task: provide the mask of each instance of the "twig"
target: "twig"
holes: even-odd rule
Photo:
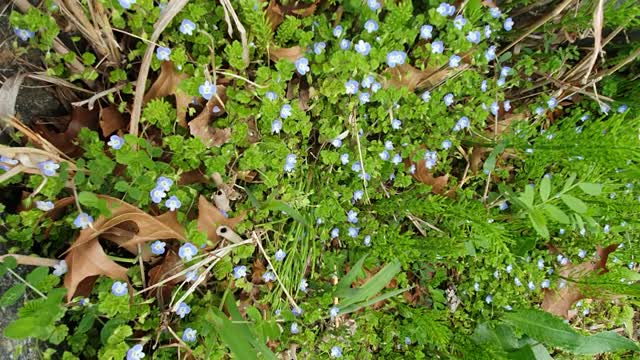
[[[24,279],[18,274],[11,269],[7,268],[6,269],[10,274],[23,283],[30,288],[41,297],[46,299],[46,295],[45,295],[32,285]]]
[[[229,34],[231,37],[231,25],[228,17],[229,13],[233,19],[236,28],[240,34],[241,42],[243,49],[242,56],[245,66],[248,66],[250,62],[249,55],[249,51],[247,38],[246,31],[243,26],[238,17],[229,0],[220,0],[221,3],[225,12],[225,20],[227,21],[229,28]]]
[[[37,257],[25,255],[15,254],[6,254],[4,255],[0,255],[0,261],[2,261],[8,257],[12,257],[16,260],[17,264],[21,265],[40,266],[53,267],[59,263],[59,261],[55,259]]]
[[[78,107],[85,105],[83,104],[88,104],[88,109],[91,110],[93,109],[96,100],[97,100],[103,97],[118,91],[123,88],[126,84],[123,83],[109,89],[107,89],[95,94],[88,99],[76,102],[73,102],[72,105]]]
[[[356,121],[355,109],[350,112],[349,118],[349,122],[352,126],[353,130],[355,133],[356,140],[359,158],[361,166],[362,177],[364,190],[365,194],[366,202],[369,203],[370,199],[368,193],[365,167],[360,140],[360,136]]]

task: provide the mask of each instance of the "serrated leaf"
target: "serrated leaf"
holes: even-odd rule
[[[564,195],[561,195],[561,199],[569,208],[578,213],[585,213],[588,209],[586,204],[581,200],[571,195],[566,194],[562,194]]]
[[[601,184],[593,183],[579,183],[578,185],[582,191],[589,195],[596,196],[600,195],[602,192],[602,186]]]
[[[24,294],[26,290],[26,285],[21,283],[20,284],[16,284],[6,290],[0,299],[0,307],[3,307],[12,305],[21,298]]]
[[[127,338],[133,334],[132,328],[130,326],[126,325],[121,325],[117,327],[116,327],[112,333],[109,337],[107,341],[108,345],[114,345],[122,342]]]
[[[537,209],[529,209],[528,216],[534,228],[539,235],[547,240],[550,234],[546,225],[546,220],[543,214]]]
[[[571,221],[568,215],[559,208],[557,206],[550,204],[545,204],[544,206],[544,210],[548,213],[551,218],[556,221],[563,224],[570,224]]]
[[[546,176],[541,180],[540,187],[539,191],[542,201],[547,201],[549,198],[551,190],[551,184],[550,177]]]

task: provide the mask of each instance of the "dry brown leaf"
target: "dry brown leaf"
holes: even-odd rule
[[[76,157],[82,154],[82,150],[74,141],[82,128],[87,128],[91,130],[97,131],[99,126],[99,109],[90,110],[80,107],[73,107],[70,115],[61,116],[38,120],[33,126],[34,130],[58,149],[70,157]]]
[[[161,65],[159,76],[144,96],[143,103],[145,103],[153,99],[170,95],[173,95],[176,91],[178,85],[182,80],[187,78],[186,73],[177,73],[172,62],[167,61],[163,61]]]
[[[586,297],[581,292],[577,284],[567,281],[566,287],[556,290],[545,289],[544,293],[545,295],[541,307],[542,309],[554,315],[570,319],[569,311],[572,305],[577,301]],[[618,244],[613,244],[603,248],[598,246],[596,250],[596,256],[592,259],[579,264],[570,264],[562,268],[559,274],[562,277],[577,280],[594,272],[601,274],[608,272],[606,266],[608,255],[617,248]]]
[[[387,69],[387,71],[391,76],[384,85],[387,87],[407,87],[411,92],[417,87],[429,87],[434,86],[439,83],[447,77],[451,71],[449,68],[437,69],[427,69],[422,71],[408,64],[402,64],[402,65]]]
[[[187,116],[190,105],[193,99],[192,97],[177,89],[175,93],[174,92],[176,103],[176,110],[178,122],[179,126],[186,128],[187,126]]]
[[[277,61],[281,59],[285,59],[293,63],[294,62],[303,55],[303,49],[299,46],[295,46],[288,48],[278,48],[269,50],[269,56],[272,61]]]
[[[193,169],[195,170],[188,171],[181,174],[178,182],[179,185],[186,185],[200,183],[207,183],[211,182],[211,179],[203,174],[201,169]]]
[[[233,218],[226,218],[217,207],[209,202],[204,196],[200,195],[198,201],[198,230],[207,234],[207,238],[215,243],[219,241],[220,237],[217,235],[216,230],[219,225],[225,225],[234,230],[237,224],[242,221],[245,215],[245,211]]]
[[[496,132],[496,123],[492,120],[488,121],[487,134],[492,136],[497,133],[499,135],[503,133],[508,130],[512,123],[523,120],[527,119],[529,117],[529,113],[526,112],[514,114],[515,113],[504,113],[502,104],[500,104],[500,111],[498,119],[497,128]]]
[[[413,177],[417,180],[423,183],[432,187],[432,193],[437,194],[443,194],[448,182],[449,175],[447,174],[442,176],[434,177],[432,173],[426,168],[424,158],[416,164],[416,168]]]
[[[179,257],[173,249],[168,249],[161,263],[150,269],[148,275],[149,275],[148,286],[150,287],[162,281],[175,275],[183,270],[183,263]],[[173,287],[184,280],[184,276],[180,276],[167,282],[156,290],[156,297],[162,300],[170,298]],[[154,292],[149,292],[150,296]]]
[[[278,26],[284,19],[285,15],[295,15],[299,17],[306,17],[312,15],[316,10],[318,1],[308,4],[303,3],[294,5],[283,5],[279,4],[277,0],[271,0],[267,8],[265,9],[268,22],[272,25],[271,26],[272,30],[275,30]]]
[[[218,116],[225,112],[224,107],[220,100],[224,101],[226,97],[225,87],[221,85],[216,85],[216,91],[218,97],[213,96],[207,103],[202,112],[195,118],[188,123],[191,135],[192,135],[198,138],[208,147],[218,147],[226,143],[231,135],[231,128],[226,128],[222,129],[209,127],[209,122],[214,116]],[[214,114],[213,109],[217,107],[218,111]]]
[[[102,131],[102,135],[106,137],[110,135],[119,130],[125,130],[127,123],[122,114],[118,111],[116,107],[112,105],[107,107],[100,110],[99,120],[99,124]]]
[[[25,76],[24,74],[18,74],[14,76],[5,80],[3,84],[0,88],[0,119],[3,119],[7,117],[11,117],[15,115],[15,105],[19,90]]]

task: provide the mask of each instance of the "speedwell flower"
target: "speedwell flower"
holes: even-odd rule
[[[346,82],[345,83],[345,94],[350,95],[355,95],[358,91],[359,83],[356,81],[352,79],[351,79]]]
[[[111,135],[110,138],[109,142],[107,142],[107,145],[111,147],[111,148],[115,150],[119,150],[123,145],[124,144],[124,140],[123,138],[119,136],[114,134],[115,135]]]
[[[404,64],[406,57],[406,53],[405,53],[401,51],[390,51],[386,56],[386,61],[388,66],[393,68],[395,66]]]
[[[119,297],[124,295],[128,292],[128,287],[127,283],[122,282],[118,281],[115,281],[112,285],[111,289],[111,293],[114,295]]]
[[[159,46],[156,50],[156,58],[161,61],[169,61],[170,59],[171,49],[166,47]]]
[[[490,17],[494,18],[498,18],[502,15],[501,10],[497,7],[493,7],[489,8]]]
[[[157,240],[150,245],[150,246],[152,254],[156,255],[160,255],[164,253],[165,251],[166,243],[162,241],[158,240]]]
[[[467,21],[466,20],[462,15],[457,15],[454,20],[453,22],[454,26],[457,30],[462,30]]]
[[[68,272],[68,266],[65,260],[62,260],[52,266],[54,267],[53,275],[57,276],[61,276]]]
[[[331,348],[330,353],[330,357],[333,358],[338,358],[342,357],[342,350],[339,346],[335,346]]]
[[[156,181],[156,187],[161,189],[164,191],[169,191],[172,185],[173,185],[173,181],[170,179],[163,176],[160,176]]]
[[[294,170],[296,162],[297,162],[295,154],[289,154],[285,159],[285,164],[283,168],[284,171],[287,172],[291,172]]]
[[[232,275],[235,279],[239,279],[245,277],[247,273],[246,270],[247,270],[246,266],[242,265],[238,265],[240,266],[236,266],[233,268]]]
[[[324,42],[318,42],[314,44],[313,49],[315,50],[313,50],[316,55],[320,55],[324,50],[326,47],[326,43]]]
[[[131,5],[135,4],[136,2],[136,0],[118,0],[119,5],[123,8],[126,9],[130,9]]]
[[[184,302],[180,302],[177,307],[176,306],[175,312],[181,319],[191,312],[191,310],[189,306],[185,303]]]
[[[274,257],[276,261],[281,261],[285,259],[286,254],[283,249],[278,249],[274,255]]]
[[[369,102],[370,102],[370,94],[367,92],[362,92],[358,95],[360,104],[365,104]]]
[[[547,101],[547,105],[549,109],[551,109],[555,108],[558,104],[557,99],[553,97],[548,100]]]
[[[432,42],[431,46],[431,50],[433,54],[442,54],[444,50],[443,42],[439,40],[435,40],[437,41]]]
[[[466,37],[467,41],[468,41],[473,44],[477,44],[480,42],[481,36],[479,31],[470,31],[467,35]]]
[[[432,38],[433,25],[423,25],[420,30],[420,37],[423,39],[427,40]]]
[[[397,130],[399,130],[401,127],[402,123],[401,121],[397,119],[393,119],[391,122],[391,125],[392,129]]]
[[[425,91],[421,96],[421,99],[425,102],[429,102],[430,98],[431,100],[431,95],[429,91]]]
[[[30,30],[18,28],[14,28],[14,34],[23,41],[26,41],[33,37],[35,35],[34,32],[30,31]]]
[[[166,195],[166,194],[165,190],[157,186],[155,188],[150,191],[150,196],[153,203],[159,204]]]
[[[271,124],[271,130],[272,134],[279,134],[282,128],[282,122],[278,119],[274,120],[273,120]]]
[[[511,17],[509,17],[504,21],[503,26],[504,30],[509,31],[511,31],[513,27],[514,23],[514,22]]]
[[[447,93],[443,98],[443,100],[445,104],[447,107],[452,105],[454,101],[454,95],[451,93]]]
[[[453,54],[449,59],[449,67],[450,67],[454,68],[459,66],[460,64],[461,59],[460,56]]]
[[[292,113],[292,109],[291,105],[287,104],[283,104],[281,108],[279,114],[282,119],[287,119]]]
[[[196,26],[191,20],[187,19],[183,19],[179,27],[179,31],[183,34],[188,35],[193,35],[193,32],[196,28]]]
[[[145,353],[143,351],[143,345],[139,344],[136,344],[127,350],[126,356],[126,360],[139,360],[144,358],[145,357]]]
[[[485,58],[487,61],[491,61],[495,59],[496,55],[496,47],[497,46],[493,45],[486,50],[484,54]]]
[[[453,129],[454,132],[460,131],[469,127],[470,123],[469,119],[465,116],[462,116],[456,123]]]
[[[76,218],[74,219],[73,224],[75,228],[85,229],[91,225],[93,221],[93,218],[88,214],[84,212],[78,214]]]
[[[308,59],[304,58],[306,57],[301,57],[296,60],[294,64],[297,72],[301,75],[305,75],[306,73],[310,71],[310,69]]]
[[[343,166],[349,163],[349,155],[346,153],[344,153],[340,155],[340,160]]]
[[[47,177],[55,176],[56,175],[56,171],[60,166],[60,165],[51,160],[47,160],[45,161],[39,162],[37,165],[43,175]]]
[[[171,196],[170,198],[165,201],[165,206],[171,210],[169,211],[174,211],[177,209],[181,207],[181,203],[179,199],[175,196]]]
[[[445,150],[449,149],[452,145],[451,141],[449,140],[444,140],[441,144],[441,148],[445,149]]]
[[[369,8],[373,11],[375,11],[379,9],[380,7],[380,3],[376,0],[367,0],[367,4]]]
[[[362,40],[358,40],[360,41],[354,46],[355,51],[364,56],[368,55],[371,49],[371,45],[368,43]]]
[[[36,208],[40,209],[38,210],[47,211],[52,210],[54,207],[54,203],[50,201],[36,201]]]
[[[188,242],[180,246],[178,254],[180,258],[184,261],[191,261],[193,256],[198,252],[197,248],[192,244]]]
[[[209,100],[215,93],[216,95],[216,86],[212,84],[207,80],[206,80],[203,84],[199,86],[198,91],[201,96],[207,100]]]
[[[332,31],[334,37],[338,38],[342,35],[343,31],[343,27],[340,25],[338,25],[334,27]]]
[[[364,29],[369,33],[370,33],[374,32],[378,30],[378,24],[373,20],[370,19],[366,21],[364,25]]]
[[[182,340],[185,342],[193,342],[196,340],[197,332],[197,331],[191,328],[186,328],[183,332],[182,336]]]

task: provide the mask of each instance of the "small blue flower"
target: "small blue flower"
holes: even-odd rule
[[[179,208],[181,207],[181,203],[177,197],[175,196],[171,196],[170,198],[165,201],[165,205],[170,211],[174,211]]]
[[[399,154],[395,154],[392,159],[391,162],[395,165],[397,165],[401,163],[402,162],[402,158]]]
[[[198,252],[197,248],[192,244],[188,242],[180,246],[178,254],[180,258],[184,261],[191,261],[193,256]]]
[[[453,129],[454,132],[457,132],[467,128],[470,126],[470,122],[469,120],[466,116],[462,116],[456,123]]]
[[[151,251],[154,255],[160,255],[165,253],[165,251],[166,243],[162,241],[158,240],[157,240],[150,245]]]
[[[359,161],[354,161],[351,167],[352,171],[356,172],[360,172],[362,169],[361,165]]]
[[[144,358],[145,357],[145,353],[143,351],[143,345],[139,344],[137,344],[128,349],[128,350],[126,354],[126,360],[140,360]]]
[[[352,79],[349,79],[345,84],[345,94],[350,95],[355,95],[358,91],[359,83],[356,81]]]
[[[474,291],[477,292],[481,289],[480,288],[479,283],[475,282],[473,286]]]
[[[492,104],[490,106],[490,112],[495,116],[497,116],[499,110],[499,106],[497,102],[492,102]]]
[[[370,33],[374,32],[378,30],[378,24],[373,20],[370,19],[366,21],[364,25],[364,29],[369,33]]]
[[[461,15],[457,15],[454,20],[453,22],[454,26],[457,30],[462,30],[462,29],[467,22],[465,18]]]
[[[441,144],[441,148],[445,149],[445,150],[449,149],[452,145],[451,141],[449,140],[444,140]]]
[[[204,98],[208,101],[212,96],[216,94],[216,86],[212,84],[207,80],[203,83],[203,84],[198,87],[199,94]]]
[[[550,287],[550,281],[547,279],[545,279],[541,282],[540,287],[541,289],[545,289]]]
[[[390,151],[394,149],[393,142],[388,140],[384,142],[384,146],[385,150],[389,150]]]
[[[76,218],[74,219],[73,224],[75,228],[85,229],[90,226],[93,222],[93,218],[88,214],[84,212],[78,214]]]
[[[318,42],[313,45],[314,52],[316,55],[320,55],[325,49],[326,47],[326,43],[324,42]]]
[[[339,346],[335,346],[331,348],[330,353],[330,357],[333,358],[338,358],[342,357],[342,350]]]
[[[368,43],[362,40],[358,40],[360,41],[354,46],[355,51],[364,56],[368,55],[371,49],[371,45]]]
[[[404,64],[406,57],[406,53],[405,53],[401,51],[390,51],[386,56],[386,61],[388,66],[393,68],[395,66]]]
[[[433,54],[442,54],[444,50],[443,42],[439,40],[435,40],[431,45],[431,50]]]
[[[358,217],[357,219],[358,213],[353,210],[349,210],[347,214],[347,222],[352,223],[354,224],[358,222]]]
[[[431,98],[431,95],[429,91],[425,91],[421,96],[421,99],[425,102],[429,102]]]
[[[500,77],[497,81],[496,83],[498,87],[502,87],[505,84],[506,80],[504,77]]]
[[[298,307],[292,307],[291,310],[292,315],[294,315],[296,317],[301,315],[303,311],[302,312],[302,308]]]
[[[499,203],[499,209],[502,211],[507,210],[509,207],[508,203],[505,201],[503,201]]]
[[[489,25],[485,25],[484,30],[484,34],[485,38],[489,39],[491,37],[492,33],[492,31]]]
[[[494,18],[499,18],[502,14],[499,8],[495,7],[491,7],[490,9],[489,7],[489,12],[491,17]]]
[[[514,22],[511,17],[509,17],[504,21],[503,26],[504,30],[509,31],[511,31],[513,27],[514,23]]]
[[[275,101],[277,98],[277,96],[275,92],[271,91],[267,91],[265,94],[265,96],[268,100],[273,101]]]
[[[191,312],[191,310],[189,306],[185,303],[184,302],[180,302],[177,306],[175,310],[175,312],[181,319]]]
[[[331,144],[336,148],[338,148],[342,146],[342,141],[338,136],[331,141]]]
[[[48,160],[40,162],[37,165],[43,175],[47,177],[55,176],[56,174],[56,170],[60,167],[59,164],[58,164],[51,160]]]
[[[370,94],[367,92],[362,92],[358,95],[360,104],[365,104],[369,102],[370,102]]]
[[[518,277],[514,277],[514,284],[518,287],[522,286],[522,284]]]
[[[338,25],[334,27],[332,31],[334,37],[339,38],[343,33],[343,27],[340,25]]]
[[[392,129],[397,130],[401,129],[402,122],[400,120],[396,119],[392,119],[391,124]]]
[[[603,102],[600,106],[600,112],[605,114],[609,114],[608,113],[610,109],[610,106],[604,103]]]
[[[449,67],[454,68],[459,66],[461,59],[459,56],[454,54],[449,59]]]
[[[451,16],[455,13],[456,9],[455,6],[451,5],[447,3],[441,3],[436,10],[437,13],[442,16]]]
[[[329,314],[331,318],[335,318],[339,313],[340,309],[336,306],[330,307]]]
[[[279,114],[282,119],[287,119],[292,113],[292,109],[291,105],[287,104],[283,104],[281,108]]]
[[[275,260],[278,261],[283,261],[286,255],[286,253],[281,249],[278,249],[274,255]]]
[[[531,291],[535,290],[536,286],[535,285],[532,281],[529,281],[527,285],[528,289]]]
[[[166,47],[164,47],[160,46],[156,48],[156,58],[161,61],[169,61],[170,59],[171,49]]]
[[[537,267],[539,270],[543,270],[545,265],[543,259],[539,259],[537,263]]]
[[[279,134],[282,128],[282,122],[278,119],[274,120],[273,120],[271,124],[271,130],[272,134]]]
[[[305,75],[306,73],[310,71],[310,69],[308,59],[304,58],[306,57],[301,57],[296,60],[294,64],[297,72],[301,75]]]
[[[351,45],[351,41],[347,39],[342,39],[339,44],[340,49],[344,50],[348,50],[349,49]]]
[[[423,25],[420,30],[420,37],[423,39],[427,40],[432,38],[433,25]]]
[[[485,298],[485,302],[488,304],[491,304],[493,299],[491,295],[487,295]]]
[[[379,9],[380,7],[380,3],[376,0],[367,0],[367,4],[369,8],[373,11],[375,11]]]
[[[302,278],[299,283],[298,289],[303,292],[305,293],[307,292],[308,284],[307,280],[303,278]]]
[[[130,9],[131,5],[135,4],[136,2],[136,0],[118,0],[119,5],[123,8],[126,9]]]
[[[555,108],[558,104],[557,99],[553,97],[548,100],[547,101],[547,105],[549,109],[551,109]]]
[[[20,40],[25,41],[29,40],[31,38],[35,35],[34,32],[30,31],[26,29],[14,28],[14,33]]]
[[[340,160],[343,166],[349,163],[349,155],[346,153],[344,153],[340,155]]]
[[[188,35],[193,35],[193,32],[196,28],[196,26],[191,20],[187,19],[183,19],[179,27],[179,31],[183,34]]]
[[[112,285],[111,289],[111,293],[116,296],[121,297],[119,296],[124,296],[128,291],[128,287],[127,283],[122,282],[118,281],[115,281]]]
[[[163,176],[160,176],[156,181],[156,187],[161,189],[164,191],[168,191],[170,190],[172,185],[173,185],[173,181],[170,179]]]
[[[537,106],[539,107],[536,107],[534,111],[535,111],[536,115],[539,115],[537,116],[543,115],[545,111],[543,107]]]
[[[333,228],[330,232],[330,237],[333,239],[338,237],[339,235],[339,229],[337,228]]]
[[[233,267],[232,276],[236,279],[244,278],[247,274],[246,270],[247,270],[246,266],[242,265],[241,265]]]
[[[368,76],[364,77],[361,83],[361,86],[364,88],[370,88],[375,81],[374,77],[371,75],[366,75]]]
[[[289,154],[285,159],[285,164],[283,168],[284,171],[289,173],[293,171],[295,167],[296,161],[297,163],[296,155],[294,154]]]
[[[262,280],[266,283],[276,280],[275,275],[272,271],[266,271],[262,276]]]
[[[467,41],[468,41],[473,44],[477,44],[480,42],[481,36],[480,32],[478,31],[470,31],[467,35],[466,37]]]
[[[355,202],[363,198],[364,192],[361,190],[355,190],[352,195],[352,198]]]
[[[508,76],[512,69],[510,67],[506,66],[503,66],[500,72],[500,77],[506,78]]]
[[[182,340],[185,342],[193,342],[196,340],[197,332],[197,331],[191,328],[186,328],[183,332],[182,336]]]
[[[192,282],[196,280],[199,275],[197,269],[194,269],[185,273],[185,282]]]
[[[627,105],[623,104],[621,105],[617,108],[617,112],[619,113],[623,113],[627,111],[628,107]]]
[[[378,82],[374,82],[371,86],[371,90],[374,94],[375,93],[379,90],[381,89],[381,84]]]
[[[369,247],[371,244],[371,237],[370,235],[366,235],[364,238],[363,243],[363,245]]]
[[[443,98],[443,100],[445,104],[447,107],[452,105],[454,101],[454,95],[451,93],[447,93]]]
[[[36,208],[43,211],[49,211],[53,209],[54,207],[54,203],[50,201],[36,201]]]
[[[150,196],[153,203],[159,204],[166,195],[166,194],[165,190],[159,187],[156,187],[150,191]]]
[[[370,179],[370,174],[361,172],[359,173],[358,174],[358,178],[363,179],[361,180],[369,181]]]
[[[359,228],[355,227],[349,227],[347,231],[348,236],[352,237],[353,238],[357,237],[357,236],[359,232]]]
[[[505,100],[503,103],[503,108],[505,112],[509,112],[511,109],[510,100]]]
[[[292,323],[290,326],[290,333],[294,335],[299,333],[298,323]]]
[[[494,60],[496,56],[496,47],[497,46],[493,45],[486,50],[484,54],[485,58],[488,62]]]
[[[113,149],[115,150],[119,150],[123,145],[124,144],[124,140],[123,138],[119,136],[114,134],[115,135],[111,135],[110,138],[109,142],[106,144],[109,146]]]
[[[487,90],[487,80],[483,80],[481,83],[480,89],[482,92],[486,92]]]
[[[425,166],[427,169],[431,169],[436,166],[437,158],[437,152],[433,151],[429,151],[427,150],[424,155],[423,157],[425,161]]]

